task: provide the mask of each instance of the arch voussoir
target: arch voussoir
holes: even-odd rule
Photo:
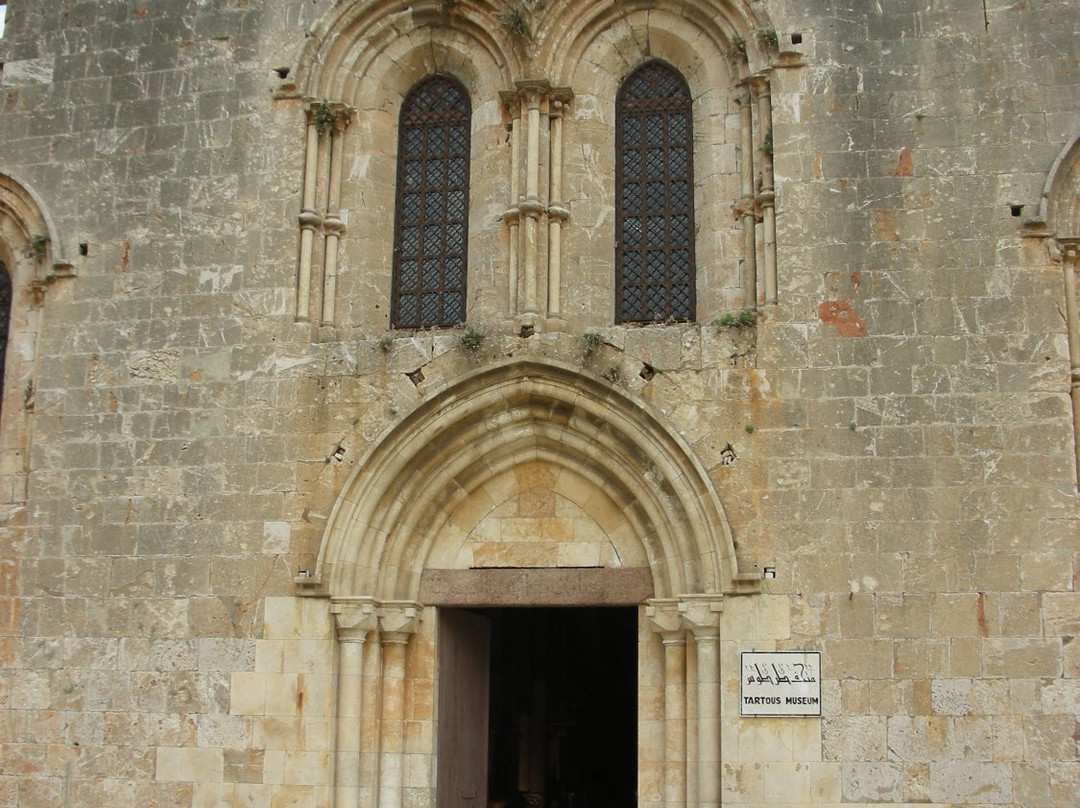
[[[736,575],[733,545],[721,502],[706,473],[681,438],[646,409],[601,380],[555,363],[512,361],[482,371],[435,394],[387,434],[358,467],[335,507],[321,549],[317,574],[334,598],[366,596],[416,601],[421,573],[434,557],[440,564],[454,556],[454,547],[436,546],[437,542],[458,541],[508,497],[509,475],[528,465],[548,470],[553,480],[564,470],[592,492],[564,498],[568,507],[582,507],[583,517],[613,532],[623,551],[610,554],[614,565],[622,555],[646,558],[657,596],[671,597],[686,592],[721,593],[732,590]],[[464,518],[458,508],[472,496],[481,497]],[[628,553],[627,540],[641,546],[641,553]]]

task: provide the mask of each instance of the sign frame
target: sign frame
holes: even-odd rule
[[[746,717],[821,717],[821,651],[742,651],[740,655],[740,684],[739,693],[740,715]]]

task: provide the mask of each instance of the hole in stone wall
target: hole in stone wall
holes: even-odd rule
[[[410,381],[416,386],[417,386],[424,381],[424,376],[421,369],[417,367],[417,369],[406,374]]]
[[[290,67],[279,67],[274,69],[274,71],[280,79],[286,79],[289,75],[290,71]]]
[[[82,256],[87,256],[89,252],[88,243],[84,242],[79,244],[79,254]]]
[[[528,338],[532,336],[535,332],[534,325],[522,325],[520,329],[520,336],[523,338]]]
[[[647,363],[643,363],[639,376],[646,381],[651,381],[656,374],[656,369]]]
[[[1009,204],[1010,212],[1013,217],[1017,217],[1021,216],[1024,206],[1023,204],[1017,204],[1013,203]]]
[[[790,35],[790,39],[791,43],[795,45],[802,44],[803,38],[801,33],[794,33]]]

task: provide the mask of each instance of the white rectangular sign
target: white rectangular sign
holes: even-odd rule
[[[740,714],[744,716],[821,716],[821,671],[820,652],[760,652],[750,651],[741,653]]]

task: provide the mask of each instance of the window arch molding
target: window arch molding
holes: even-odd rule
[[[306,311],[299,311],[302,290],[298,290],[298,317],[315,320],[328,295],[321,265],[337,267],[333,325],[355,328],[369,335],[389,329],[393,262],[394,204],[372,204],[371,200],[395,200],[399,112],[406,96],[420,81],[433,74],[449,75],[464,87],[471,101],[472,177],[497,177],[504,171],[504,152],[475,145],[505,140],[500,92],[513,85],[513,77],[520,68],[518,56],[498,35],[497,7],[467,15],[451,14],[448,20],[436,13],[413,13],[405,3],[382,4],[347,2],[339,4],[315,25],[299,59],[294,80],[289,78],[278,89],[278,98],[293,97],[310,104],[338,104],[358,111],[340,137],[341,179],[338,210],[316,209],[314,245],[311,251]],[[493,257],[504,250],[500,201],[491,194],[479,196],[474,186],[469,204],[468,275],[483,273],[478,282],[470,282],[469,306],[493,310],[505,307],[505,293],[495,282],[486,282],[496,270]],[[314,138],[309,133],[306,164],[315,168],[330,165],[331,135]],[[325,260],[330,240],[320,232],[318,222],[332,218],[335,213],[342,224],[336,261]],[[298,262],[298,283],[304,286],[303,254]],[[316,187],[311,198],[321,200],[329,196]]]
[[[24,502],[29,466],[30,419],[36,396],[37,340],[41,325],[42,306],[50,280],[75,273],[72,263],[62,258],[61,241],[49,215],[26,185],[6,174],[0,174],[0,261],[10,283],[10,302],[6,314],[8,322],[3,371],[2,402],[0,408],[0,504]]]
[[[616,98],[624,80],[641,66],[657,61],[667,64],[683,76],[692,99],[694,244],[696,272],[694,306],[688,319],[705,322],[724,313],[747,307],[743,278],[744,237],[741,223],[731,215],[743,193],[740,182],[741,163],[739,111],[744,67],[729,59],[722,41],[703,35],[700,29],[674,15],[656,12],[627,15],[627,23],[640,21],[642,29],[629,25],[612,26],[610,38],[597,36],[584,47],[576,66],[566,65],[575,94],[574,115],[567,121],[568,137],[582,146],[566,152],[566,197],[572,200],[573,226],[563,230],[565,254],[588,250],[590,242],[611,244],[611,263],[615,263],[616,198]],[[567,289],[568,300],[598,294],[587,287],[581,291]],[[611,319],[636,319],[617,317],[616,300],[611,295]],[[601,168],[612,178],[606,180]]]

